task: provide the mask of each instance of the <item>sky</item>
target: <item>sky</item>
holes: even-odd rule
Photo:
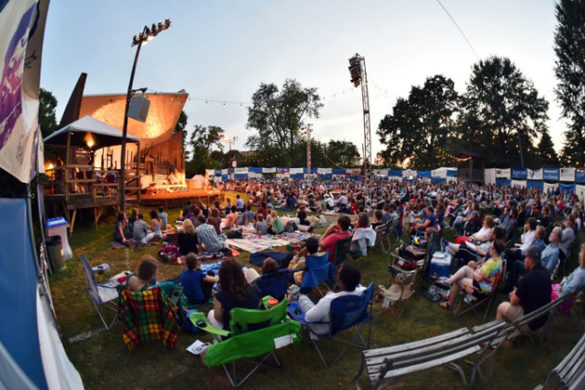
[[[245,140],[255,131],[246,129],[247,105],[261,83],[274,83],[279,87],[289,78],[297,79],[303,87],[315,87],[325,103],[318,119],[307,118],[305,122],[313,124],[313,137],[321,141],[333,139],[353,141],[361,151],[364,138],[361,91],[350,84],[347,60],[356,52],[365,57],[369,87],[373,156],[384,148],[375,133],[383,115],[390,114],[398,97],[406,97],[413,85],[422,85],[427,77],[440,74],[453,79],[457,92],[464,93],[473,63],[494,55],[510,58],[549,103],[549,129],[556,148],[560,150],[566,125],[560,118],[560,109],[555,99],[554,52],[555,2],[551,0],[440,0],[465,34],[479,58],[474,54],[457,28],[436,0],[396,0],[362,1],[330,0],[247,0],[201,1],[107,0],[95,1],[53,0],[50,5],[44,40],[41,86],[54,94],[58,101],[57,113],[59,120],[80,73],[87,72],[85,94],[126,93],[135,50],[131,45],[132,37],[148,25],[168,17],[172,22],[172,28],[158,36],[141,49],[133,88],[148,87],[150,91],[175,92],[184,89],[191,95],[184,108],[189,118],[188,131],[198,124],[222,126],[228,135],[238,137],[233,148],[244,149]]]

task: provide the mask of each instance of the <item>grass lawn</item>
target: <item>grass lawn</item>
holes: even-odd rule
[[[109,263],[113,273],[129,270],[135,271],[141,257],[145,254],[156,256],[158,245],[137,249],[110,249],[113,226],[113,219],[98,228],[78,225],[70,241],[75,257],[67,263],[67,268],[50,279],[52,295],[66,351],[83,378],[86,389],[155,389],[166,388],[181,389],[206,388],[221,389],[230,387],[222,368],[206,368],[199,359],[184,349],[197,339],[209,339],[208,335],[181,333],[176,350],[168,350],[158,340],[129,352],[122,340],[122,326],[118,321],[112,330],[104,332],[87,293],[79,255],[85,254],[92,264]],[[535,385],[543,382],[550,369],[559,362],[584,332],[577,318],[569,316],[555,322],[551,338],[540,348],[537,343],[525,338],[503,347],[497,354],[494,367],[495,374],[487,382],[477,379],[475,389],[532,389]],[[277,351],[286,366],[283,370],[259,369],[243,386],[250,389],[337,389],[351,388],[351,382],[360,367],[360,351],[349,351],[333,368],[326,369],[310,344],[300,343]],[[409,301],[402,317],[398,318],[399,308],[383,309],[379,304],[375,304],[371,343],[372,347],[388,346],[429,337],[462,327],[478,325],[480,321],[471,313],[455,319],[452,314],[426,299],[419,287]],[[464,388],[457,374],[448,369],[440,367],[405,378],[394,386],[398,388],[421,389],[455,389]],[[353,260],[362,271],[362,283],[388,284],[390,276],[386,268],[390,258],[377,249],[366,258]],[[179,275],[184,266],[161,264],[158,281]],[[178,216],[179,210],[168,210],[170,222]],[[363,388],[369,387],[365,373],[359,382]],[[583,315],[581,304],[573,308],[579,317]],[[248,253],[239,255],[241,262],[248,263]],[[567,269],[572,270],[576,263],[574,252],[571,264]],[[488,317],[489,321],[495,317],[495,305]],[[470,368],[462,363],[467,375]]]

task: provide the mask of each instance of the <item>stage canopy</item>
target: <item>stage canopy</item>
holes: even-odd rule
[[[45,145],[66,145],[67,141],[68,133],[71,133],[71,145],[88,147],[88,134],[91,134],[94,149],[99,148],[122,144],[122,131],[105,123],[93,118],[90,116],[84,116],[55,132],[44,139]],[[127,133],[127,142],[140,143],[140,138]]]

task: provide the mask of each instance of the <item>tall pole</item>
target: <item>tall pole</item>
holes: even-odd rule
[[[125,105],[125,109],[122,136],[121,158],[120,161],[121,164],[120,169],[120,209],[123,213],[126,210],[125,203],[126,198],[125,193],[125,171],[126,149],[128,118],[129,105],[131,100],[133,83],[138,59],[143,40],[140,40],[138,44],[132,69],[128,87]],[[147,26],[144,27],[143,34],[146,35]]]
[[[171,20],[166,18],[164,24],[159,21],[158,24],[152,24],[151,28],[145,26],[142,32],[138,35],[133,37],[132,46],[137,45],[137,48],[128,87],[126,99],[122,136],[122,141],[120,165],[120,207],[122,212],[125,211],[125,202],[126,198],[125,193],[125,171],[126,149],[128,118],[129,105],[134,92],[132,88],[138,59],[141,47],[144,42],[152,38],[171,27]],[[139,156],[137,156],[137,164],[139,164]]]

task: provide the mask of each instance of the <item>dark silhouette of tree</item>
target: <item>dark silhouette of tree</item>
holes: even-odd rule
[[[554,167],[559,166],[559,159],[556,152],[551,138],[548,131],[545,130],[542,134],[541,139],[539,143],[537,148],[541,167]]]
[[[457,104],[458,96],[455,90],[453,81],[441,75],[436,75],[427,79],[422,87],[412,86],[408,99],[399,98],[393,109],[392,114],[387,114],[380,122],[377,132],[381,142],[386,145],[386,150],[381,154],[388,165],[408,163],[411,168],[431,168],[441,165],[445,160],[443,148],[447,142],[448,137],[452,134],[453,116],[457,111]]]
[[[573,166],[585,166],[585,31],[585,0],[560,0],[556,6],[556,15],[558,23],[555,33],[555,43],[554,48],[557,58],[555,65],[555,72],[558,82],[555,92],[557,100],[560,104],[562,109],[562,117],[566,119],[568,127],[565,133],[565,140],[562,152],[562,160],[564,165]]]
[[[289,150],[289,154],[283,155],[279,161],[281,166],[291,166],[293,148],[301,139],[298,131],[305,123],[304,118],[319,118],[319,111],[323,106],[316,88],[304,88],[295,80],[290,79],[285,81],[280,91],[275,84],[266,84],[262,83],[252,97],[252,105],[248,110],[248,119],[246,127],[250,129],[256,129],[259,133],[249,137],[247,141],[248,148],[256,152],[260,159],[269,158],[277,151]]]
[[[41,88],[39,95],[39,122],[43,138],[48,136],[58,129],[58,124],[56,118],[56,114],[57,100],[51,92]]]
[[[188,118],[187,114],[183,111],[182,110],[174,130],[174,133],[181,132],[182,136],[182,152],[184,153],[184,157],[185,161],[191,160],[190,159],[189,151],[186,148],[186,141],[187,131],[185,130],[187,125],[188,119]]]
[[[531,81],[527,80],[521,72],[508,58],[490,57],[473,65],[471,77],[462,100],[462,111],[463,126],[458,127],[460,138],[464,140],[470,137],[475,138],[471,141],[480,149],[471,151],[481,154],[488,159],[489,164],[501,166],[525,166],[527,154],[534,153],[533,139],[539,136],[546,128],[548,102],[540,96]]]

